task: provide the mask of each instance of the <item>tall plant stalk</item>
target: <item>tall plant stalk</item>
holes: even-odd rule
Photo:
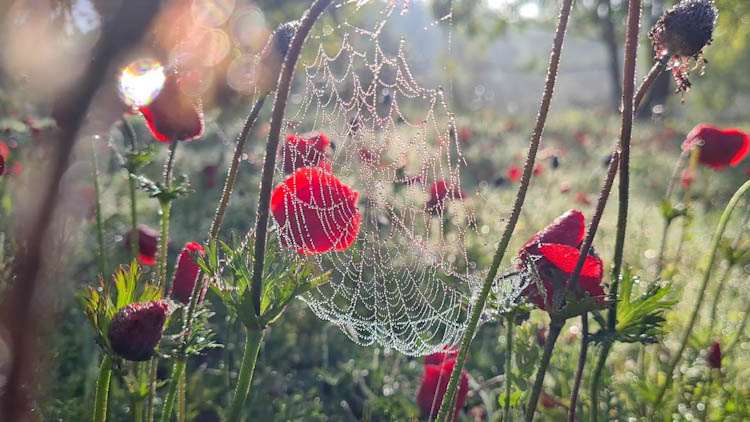
[[[452,410],[455,405],[455,394],[462,369],[488,296],[520,216],[529,186],[536,157],[554,92],[563,44],[572,6],[573,0],[563,0],[556,29],[543,92],[535,126],[532,132],[521,181],[508,222],[502,235],[486,278],[474,304],[461,344],[460,350],[453,369],[450,380],[436,420],[444,422],[453,414]]]
[[[571,394],[569,407],[568,420],[570,422],[576,422],[577,403],[581,386],[587,358],[589,343],[588,313],[584,313],[581,317],[582,331],[581,348],[579,352],[579,357],[574,381],[574,385]]]
[[[552,356],[557,339],[565,323],[565,319],[558,319],[553,317],[549,326],[549,330],[543,353],[536,376],[534,384],[527,405],[524,417],[525,422],[532,422],[535,414],[538,401],[542,391],[543,382]]]
[[[693,307],[689,318],[687,327],[683,333],[679,346],[676,353],[670,362],[666,374],[665,382],[658,391],[656,399],[654,403],[654,411],[658,408],[671,385],[674,372],[680,361],[698,317],[712,273],[720,243],[732,214],[743,195],[750,189],[750,180],[744,183],[734,194],[725,208],[721,216],[714,235],[711,248],[708,257],[708,263],[699,288],[695,306]]]
[[[93,422],[104,422],[107,420],[108,408],[108,402],[110,386],[112,374],[112,359],[109,355],[105,353],[102,360],[97,381],[94,407]]]
[[[505,362],[505,366],[504,370],[505,374],[504,387],[505,391],[504,402],[503,422],[510,422],[510,403],[512,386],[511,377],[512,373],[511,369],[512,365],[513,339],[514,316],[513,312],[509,312],[506,317],[506,321],[507,325],[506,330],[506,341]]]
[[[243,355],[233,398],[227,416],[227,421],[239,421],[242,409],[249,394],[259,351],[263,340],[264,331],[247,329]]]
[[[131,222],[130,247],[132,255],[131,259],[136,259],[139,253],[139,248],[137,240],[138,232],[137,199],[136,195],[137,189],[135,176],[132,172],[133,169],[128,168],[128,182],[129,190],[130,212]],[[135,155],[137,151],[136,138],[135,130],[127,119],[123,116],[122,121],[124,132],[130,147],[131,156]]]
[[[615,332],[617,313],[618,290],[623,263],[629,201],[629,173],[630,145],[635,105],[635,80],[636,62],[641,14],[641,0],[629,0],[625,49],[623,84],[622,119],[619,148],[620,152],[618,197],[619,197],[617,225],[611,282],[609,296],[609,308],[607,324],[607,330],[610,334]],[[611,341],[603,342],[599,358],[594,374],[591,392],[591,416],[593,422],[598,420],[599,403],[598,397],[603,369],[611,347]],[[639,91],[645,92],[647,87]],[[643,97],[641,95],[638,105]]]

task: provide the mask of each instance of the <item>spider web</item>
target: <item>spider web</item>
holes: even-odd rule
[[[466,165],[456,133],[454,118],[447,105],[446,94],[441,87],[427,88],[417,81],[408,62],[409,45],[404,37],[397,41],[388,40],[392,33],[385,30],[388,23],[409,12],[408,3],[358,1],[354,15],[377,16],[370,24],[343,22],[336,26],[333,32],[308,41],[308,45],[318,44],[317,53],[303,65],[301,83],[291,97],[291,107],[284,126],[287,133],[324,132],[336,146],[330,158],[332,172],[343,182],[359,192],[358,208],[362,218],[359,234],[353,246],[344,251],[303,257],[290,252],[294,259],[312,260],[324,271],[332,271],[332,281],[304,295],[303,299],[317,316],[334,324],[359,345],[381,344],[409,355],[424,355],[458,343],[463,333],[474,298],[485,275],[476,271],[467,251],[467,237],[476,232],[475,218],[461,190],[461,169]],[[492,291],[501,305],[514,302],[525,285],[520,278],[509,278]],[[457,188],[448,190],[443,207],[427,207],[433,183],[440,181]],[[282,164],[286,160],[283,147],[275,180],[286,179]],[[328,226],[325,235],[332,239],[347,228]],[[328,35],[341,37],[331,49]],[[276,226],[279,239],[286,235],[284,228]],[[302,227],[307,228],[304,221],[296,221]],[[435,23],[424,30],[437,28]],[[340,8],[351,2],[336,5]]]

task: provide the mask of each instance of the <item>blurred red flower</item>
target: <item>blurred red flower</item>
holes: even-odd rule
[[[216,178],[219,167],[216,165],[210,164],[212,165],[207,165],[201,170],[202,175],[203,187],[206,189],[213,189],[216,185]]]
[[[109,327],[108,336],[112,350],[122,358],[133,361],[146,361],[153,355],[154,349],[162,337],[163,326],[169,313],[169,305],[162,300],[142,303],[133,303],[121,309],[115,314]]]
[[[432,417],[436,416],[441,405],[455,364],[455,359],[448,359],[439,364],[425,364],[422,381],[417,394],[417,403],[421,410],[423,416],[428,417]],[[467,372],[462,369],[456,394],[455,407],[452,420],[456,420],[460,410],[464,405],[469,389]]]
[[[522,175],[522,173],[521,169],[517,166],[513,165],[508,169],[507,174],[508,179],[512,182],[516,182],[520,180]]]
[[[304,167],[297,170],[273,190],[271,200],[271,211],[279,227],[281,244],[287,247],[295,249],[298,253],[307,255],[346,250],[353,244],[359,232],[362,217],[356,205],[360,194],[344,184],[331,173],[323,169],[315,167]]]
[[[715,369],[721,369],[722,352],[720,344],[718,341],[714,341],[709,348],[707,353],[706,360],[710,368]]]
[[[0,176],[4,174],[5,168],[5,160],[3,156],[1,154],[0,157]]]
[[[575,202],[581,205],[588,206],[590,206],[592,203],[587,193],[583,192],[577,192],[575,198]]]
[[[326,152],[330,145],[330,140],[323,132],[315,132],[300,135],[292,134],[288,134],[285,140],[282,151],[283,157],[283,170],[285,174],[291,174],[296,170],[303,167],[316,167],[326,163]]]
[[[141,265],[150,266],[155,265],[158,246],[159,232],[145,225],[140,225],[137,232],[138,240],[138,253],[137,260]],[[131,231],[126,240],[126,246],[129,250],[131,238],[135,235]]]
[[[204,126],[203,113],[200,104],[181,90],[180,85],[180,80],[175,71],[167,72],[167,77],[161,90],[157,96],[149,105],[140,107],[139,110],[144,117],[148,127],[155,139],[160,142],[169,143],[173,141],[188,141],[199,137],[203,134]]]
[[[723,129],[707,124],[699,124],[688,134],[682,146],[683,150],[689,150],[693,148],[699,148],[699,162],[716,170],[720,170],[728,166],[735,166],[744,159],[750,149],[750,136],[739,129]]]
[[[542,174],[543,174],[544,168],[542,164],[540,163],[536,163],[534,166],[533,171],[533,175],[538,177],[539,176]]]
[[[450,200],[459,199],[463,199],[465,195],[458,185],[442,179],[434,182],[430,187],[429,195],[430,195],[426,205],[427,211],[434,215],[443,212],[446,202]]]
[[[542,309],[548,310],[552,308],[555,291],[555,286],[565,286],[575,267],[580,256],[579,248],[583,240],[585,232],[585,222],[583,214],[577,210],[570,210],[559,217],[543,230],[535,234],[519,251],[518,258],[521,264],[526,267],[533,266],[540,278],[545,290],[544,294],[538,291],[535,283],[531,283],[524,292],[531,302]],[[599,300],[603,299],[604,293],[601,283],[603,275],[603,265],[601,259],[591,252],[586,258],[579,279],[579,286],[591,296]]]
[[[424,356],[424,364],[429,364],[438,365],[447,359],[456,359],[458,355],[459,351],[457,348],[450,346],[445,346],[442,351],[436,352],[429,355]]]
[[[680,183],[681,181],[681,186],[686,189],[690,187],[693,183],[695,179],[693,173],[690,169],[686,169],[682,171],[681,176]]]
[[[471,139],[473,136],[473,132],[471,128],[467,126],[463,126],[458,129],[458,131],[457,135],[459,141],[463,143],[468,143]]]
[[[205,252],[204,248],[197,242],[188,242],[178,257],[177,264],[173,279],[172,290],[170,296],[183,303],[188,304],[200,271],[200,268],[193,257],[197,255],[204,256]],[[202,302],[205,291],[198,292],[199,296],[198,300]]]

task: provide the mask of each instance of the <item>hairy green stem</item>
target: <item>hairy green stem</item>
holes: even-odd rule
[[[587,359],[587,355],[589,343],[588,313],[584,313],[581,317],[582,331],[581,347],[575,376],[574,385],[571,394],[569,407],[568,420],[570,422],[576,422],[576,415],[578,398]]]
[[[179,382],[171,382],[166,395],[160,420],[160,422],[170,422],[176,400],[178,387]],[[179,380],[186,369],[186,359],[175,359],[170,377],[173,380]]]
[[[176,417],[176,422],[186,422],[186,416],[187,407],[186,398],[187,376],[186,371],[182,371],[178,384],[177,398]]]
[[[623,80],[622,115],[621,130],[619,140],[620,157],[619,161],[618,214],[611,283],[609,295],[609,308],[607,324],[607,332],[615,333],[617,314],[618,290],[623,263],[629,201],[629,173],[630,145],[635,107],[640,105],[643,94],[639,98],[639,103],[635,104],[635,99],[638,93],[635,92],[635,81],[636,61],[641,14],[641,0],[628,0],[628,10]],[[601,350],[594,377],[600,377],[611,346],[605,343]],[[592,390],[592,408],[591,413],[593,422],[598,419],[598,391]],[[601,384],[601,379],[595,379],[592,384],[597,390]],[[644,82],[639,92],[647,91],[648,87]]]
[[[111,379],[112,375],[112,359],[106,352],[103,356],[97,381],[94,411],[93,418],[93,422],[105,422],[108,418],[108,403]]]
[[[513,338],[514,316],[513,312],[508,312],[506,319],[507,323],[506,332],[506,337],[505,366],[504,371],[505,379],[504,386],[505,390],[504,405],[503,422],[507,422],[511,421],[510,416],[511,411],[510,406],[511,392],[512,388],[511,375],[513,343]]]
[[[543,353],[536,376],[534,384],[528,401],[524,418],[525,422],[532,422],[543,387],[544,380],[554,349],[555,344],[565,323],[565,320],[553,318],[550,323],[549,330]]]
[[[654,406],[654,410],[658,408],[671,384],[674,371],[679,363],[696,322],[699,314],[716,259],[717,252],[728,223],[733,212],[742,197],[750,188],[750,180],[744,183],[734,194],[728,203],[721,216],[713,238],[712,244],[708,258],[709,260],[699,288],[695,306],[692,309],[687,326],[683,334],[677,351],[670,363],[666,372],[665,382],[659,390]]]
[[[99,176],[98,155],[96,151],[96,145],[92,140],[93,177],[93,181],[95,194],[95,207],[96,233],[99,252],[98,255],[98,264],[100,274],[104,275],[108,266],[104,242],[104,232],[101,205],[101,194],[99,180]]]
[[[445,422],[453,412],[455,396],[459,378],[462,370],[482,312],[494,281],[520,216],[529,186],[536,157],[554,92],[562,49],[573,0],[563,0],[560,11],[548,67],[545,84],[535,126],[532,132],[521,181],[508,222],[499,242],[486,278],[480,292],[472,306],[472,311],[461,344],[460,351],[452,372],[450,380],[437,417],[437,421]]]
[[[137,190],[135,174],[132,173],[134,169],[128,168],[128,177],[130,208],[131,226],[130,243],[132,256],[131,259],[136,259],[139,253],[138,238],[137,202],[136,197]],[[136,154],[137,150],[136,141],[136,134],[134,129],[128,120],[123,117],[122,120],[122,124],[124,128],[124,132],[130,145],[131,156]]]
[[[239,421],[243,406],[246,401],[249,394],[256,364],[259,352],[263,339],[264,331],[251,329],[246,329],[246,335],[244,349],[236,386],[233,397],[226,420],[231,421]]]

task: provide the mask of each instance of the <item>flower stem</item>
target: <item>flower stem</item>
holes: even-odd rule
[[[573,389],[571,393],[568,418],[568,422],[576,422],[576,417],[577,403],[585,367],[589,342],[588,312],[581,315],[582,331],[581,349],[580,349],[578,362]]]
[[[525,422],[532,422],[543,386],[544,378],[550,362],[556,341],[565,323],[564,319],[557,319],[553,317],[550,323],[549,331],[545,345],[544,351],[537,372],[536,377],[526,409],[525,418]]]
[[[131,259],[136,259],[139,253],[138,238],[138,230],[137,207],[136,193],[137,191],[135,175],[133,173],[133,169],[128,169],[128,179],[130,202],[131,226],[130,243],[132,256]],[[136,141],[136,133],[129,121],[123,117],[122,122],[126,136],[128,139],[130,146],[131,155],[133,155],[137,152]]]
[[[656,80],[666,68],[668,61],[669,63],[670,55],[666,55],[657,61],[656,61],[642,82],[640,87],[636,93],[633,101],[634,105],[634,112],[638,112],[642,103],[642,101],[647,93],[651,88]]]
[[[264,333],[262,330],[246,329],[246,336],[243,355],[237,382],[234,394],[226,420],[231,421],[239,421],[242,409],[250,391],[252,379]]]
[[[511,421],[510,414],[510,403],[512,386],[511,377],[513,342],[513,337],[514,317],[513,312],[508,312],[506,319],[507,323],[506,334],[505,369],[504,367],[505,381],[504,386],[505,390],[504,405],[503,422],[507,422]]]
[[[545,84],[535,126],[532,132],[521,181],[508,222],[501,237],[486,278],[480,292],[472,306],[471,314],[461,344],[460,351],[453,369],[446,393],[436,420],[444,422],[449,418],[455,405],[454,400],[459,378],[488,296],[520,216],[530,182],[533,168],[554,92],[562,49],[573,0],[563,0],[560,11],[548,67]]]
[[[687,327],[684,332],[679,347],[666,372],[666,379],[664,384],[660,389],[654,404],[654,409],[658,408],[671,384],[674,371],[679,363],[696,322],[712,273],[720,243],[730,218],[734,210],[742,197],[750,188],[750,180],[744,183],[734,194],[728,203],[721,216],[713,238],[712,246],[709,253],[709,259],[708,264],[702,279],[695,305],[692,310]]]
[[[99,271],[102,275],[104,275],[108,266],[104,242],[104,231],[102,217],[99,177],[98,156],[96,150],[96,145],[92,140],[93,177],[93,181],[95,194],[95,207],[96,229],[97,240],[99,249],[98,259]]]
[[[160,419],[160,422],[167,422],[171,421],[172,411],[173,411],[177,395],[178,386],[179,382],[170,382],[168,391],[166,395],[162,412]],[[172,380],[179,380],[184,372],[186,367],[186,360],[183,358],[179,358],[175,360],[170,378]]]
[[[247,118],[240,133],[237,138],[232,160],[231,164],[226,177],[221,197],[214,216],[209,232],[209,240],[213,241],[217,239],[220,230],[223,223],[224,216],[236,183],[243,150],[248,138],[249,133],[257,120],[259,114],[267,95],[267,93],[256,101]]]
[[[112,373],[112,359],[109,355],[105,353],[102,359],[96,388],[95,399],[95,403],[93,419],[94,422],[104,422],[107,420],[108,412],[107,413],[109,393]]]
[[[639,91],[644,93],[635,104],[635,79],[636,61],[641,13],[641,0],[628,0],[628,10],[623,81],[622,114],[622,120],[619,147],[620,152],[619,165],[619,182],[618,193],[619,199],[616,237],[615,242],[612,275],[609,296],[609,308],[607,326],[607,332],[615,333],[617,313],[617,308],[619,281],[623,263],[628,210],[629,204],[629,171],[630,149],[634,111],[652,82],[647,85],[648,77]],[[597,391],[592,391],[592,405],[591,410],[592,420],[596,421],[598,417],[598,390],[601,381],[595,378],[592,384]],[[594,377],[600,377],[611,346],[605,343],[601,352]]]
[[[312,27],[324,10],[331,4],[333,0],[316,0],[306,12],[302,18],[288,49],[282,68],[278,83],[267,142],[258,203],[258,210],[256,218],[253,270],[251,291],[256,314],[260,316],[260,305],[262,290],[263,272],[271,193],[278,143],[295,67],[305,40]]]

